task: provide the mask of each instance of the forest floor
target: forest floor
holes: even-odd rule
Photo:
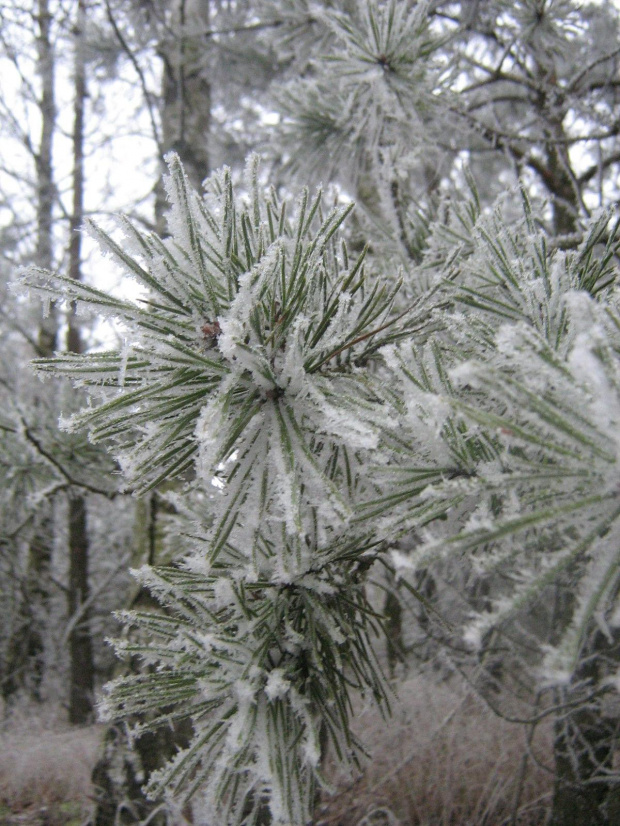
[[[315,818],[315,826],[500,826],[509,822],[522,826],[538,826],[544,822],[550,801],[551,775],[544,767],[550,763],[551,729],[540,727],[526,760],[525,729],[496,717],[476,695],[465,689],[419,676],[404,680],[393,706],[391,719],[387,722],[373,709],[359,708],[356,727],[373,753],[364,771],[354,778],[339,777],[336,767],[329,767],[326,775],[336,783],[336,794],[325,798]],[[70,728],[46,707],[31,707],[12,714],[0,723],[0,826],[81,826],[87,819],[92,800],[91,776],[101,737],[101,727]]]
[[[92,803],[92,787],[90,777],[96,758],[102,731],[101,726],[70,727],[62,721],[62,713],[57,709],[42,704],[18,707],[0,723],[0,826],[79,826],[84,822]]]
[[[356,718],[356,729],[366,743],[372,743],[372,758],[358,777],[352,779],[338,778],[337,770],[325,772],[336,784],[336,794],[326,798],[315,822],[316,826],[507,826],[542,826],[548,814],[552,788],[552,729],[550,720],[538,728],[528,745],[526,739],[528,732],[522,725],[512,724],[494,714],[480,697],[461,682],[437,681],[427,675],[417,675],[403,681],[392,707],[392,716],[386,721],[373,709],[361,709]]]

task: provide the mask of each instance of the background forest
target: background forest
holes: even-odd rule
[[[620,12],[614,1],[558,0],[0,0],[0,467],[0,823],[75,824],[407,826],[611,826],[620,822],[620,470],[620,302],[617,288],[620,181]]]

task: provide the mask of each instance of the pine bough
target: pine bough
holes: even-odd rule
[[[209,178],[204,197],[192,191],[176,156],[169,157],[170,238],[162,240],[119,219],[124,238],[118,242],[93,224],[87,227],[101,245],[148,292],[144,301],[128,302],[62,276],[29,269],[21,281],[42,295],[87,305],[121,322],[126,343],[118,353],[65,354],[35,362],[38,372],[66,375],[88,389],[92,403],[63,426],[88,428],[92,440],[112,444],[129,487],[140,494],[171,478],[197,504],[183,542],[193,548],[169,568],[144,568],[136,573],[164,610],[123,615],[131,632],[115,644],[120,656],[142,658],[143,671],[108,684],[102,710],[104,718],[139,717],[134,732],[190,716],[194,741],[150,780],[150,793],[202,797],[206,823],[255,824],[268,804],[273,824],[307,824],[319,787],[329,787],[320,769],[327,753],[354,765],[362,747],[351,733],[352,698],[359,693],[388,707],[388,691],[374,652],[381,621],[364,590],[371,568],[380,561],[406,581],[410,573],[436,559],[465,555],[482,569],[509,568],[518,581],[485,617],[474,617],[465,634],[474,647],[488,627],[503,623],[567,570],[580,586],[572,620],[547,658],[546,678],[569,679],[591,620],[612,621],[619,574],[620,307],[614,287],[616,241],[609,214],[594,220],[578,251],[550,250],[524,198],[521,220],[505,221],[502,205],[483,215],[474,194],[431,231],[422,265],[412,275],[425,289],[397,281],[375,261],[372,277],[365,270],[364,256],[349,257],[342,226],[351,207],[322,212],[321,195],[304,192],[293,207],[259,186],[255,159],[248,166],[246,195],[235,195],[227,169]],[[393,542],[403,535],[416,538],[413,553],[396,553]]]

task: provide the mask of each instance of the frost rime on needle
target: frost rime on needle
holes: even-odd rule
[[[321,194],[302,193],[294,209],[258,187],[256,159],[248,165],[250,204],[235,197],[229,169],[213,175],[202,198],[191,189],[177,157],[170,156],[166,188],[170,202],[170,235],[165,241],[121,221],[125,238],[119,243],[94,224],[90,229],[105,250],[148,291],[144,302],[115,299],[88,285],[30,270],[24,281],[42,293],[83,301],[116,317],[124,327],[123,351],[38,360],[37,369],[69,376],[92,391],[92,403],[71,419],[71,427],[88,427],[92,440],[111,444],[129,484],[138,494],[176,477],[190,489],[209,489],[215,475],[220,487],[194,525],[195,547],[176,571],[141,570],[139,577],[167,611],[164,615],[127,614],[125,620],[136,627],[136,638],[116,644],[120,656],[140,655],[153,670],[111,684],[105,706],[107,715],[147,714],[137,731],[164,705],[168,717],[191,715],[196,732],[191,746],[151,779],[151,789],[190,794],[201,786],[225,822],[240,823],[246,810],[268,797],[275,824],[304,823],[308,818],[316,784],[324,784],[318,758],[321,727],[343,762],[355,761],[359,746],[349,732],[350,691],[366,691],[385,700],[383,680],[369,641],[378,628],[360,585],[350,586],[348,572],[369,547],[369,530],[351,525],[362,465],[377,448],[390,406],[377,378],[364,366],[392,336],[389,322],[395,291],[365,278],[363,256],[350,260],[340,229],[352,206],[322,212]]]

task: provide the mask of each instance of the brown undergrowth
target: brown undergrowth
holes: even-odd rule
[[[13,712],[0,723],[0,826],[79,826],[90,810],[92,790],[90,776],[96,757],[102,729],[97,726],[74,728],[62,723],[60,713],[42,705],[23,707]]]
[[[372,744],[371,757],[360,776],[351,780],[338,779],[336,795],[325,797],[316,822],[317,826],[540,826],[544,823],[550,802],[552,774],[538,763],[551,767],[551,724],[539,726],[534,740],[528,749],[525,729],[520,725],[508,723],[492,713],[477,695],[461,685],[436,684],[427,677],[419,676],[403,683],[394,702],[392,718],[385,721],[373,710],[361,711],[356,727],[364,742]]]
[[[496,717],[472,691],[421,675],[404,681],[394,702],[392,718],[385,720],[374,710],[361,708],[355,725],[358,732],[373,751],[363,773],[354,779],[338,776],[334,766],[326,772],[338,789],[332,797],[325,797],[315,817],[315,826],[542,826],[549,805],[552,776],[537,764],[537,760],[551,764],[551,725],[539,727],[529,753],[525,745],[525,729]],[[14,713],[0,725],[0,826],[80,826],[88,815],[92,791],[90,776],[97,754],[101,733],[99,726],[72,729],[63,724],[58,716],[39,706]]]

